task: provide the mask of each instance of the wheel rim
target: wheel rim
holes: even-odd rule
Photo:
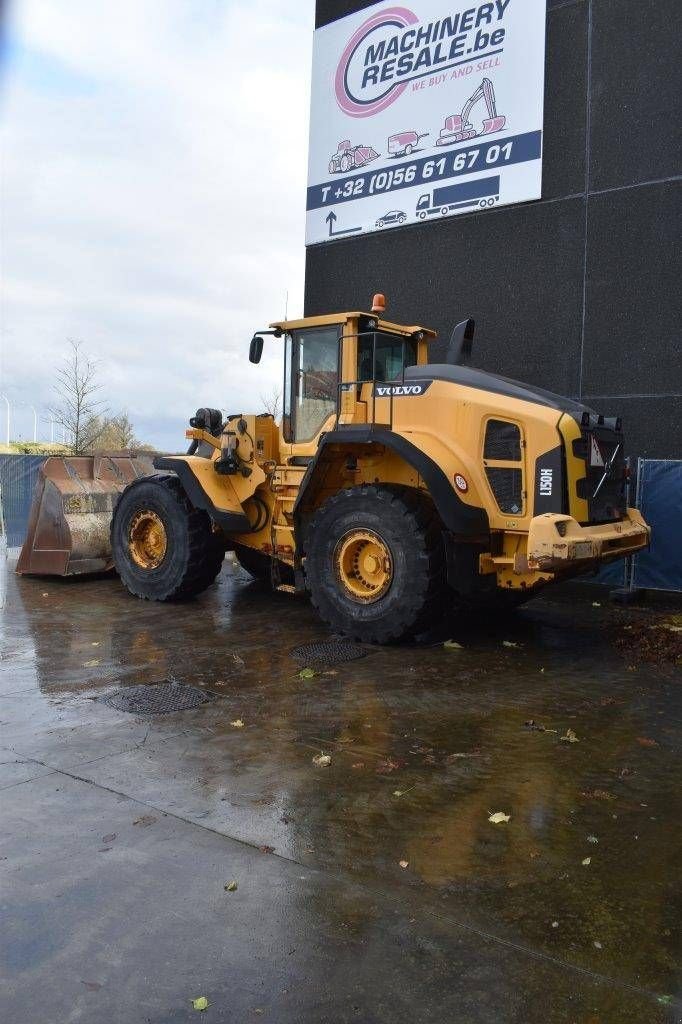
[[[390,587],[393,576],[393,566],[389,548],[379,535],[369,530],[352,530],[339,540],[334,553],[334,567],[336,577],[346,595],[353,600],[364,603],[371,603],[380,599]]]
[[[128,534],[128,544],[131,557],[138,566],[144,569],[153,569],[158,567],[165,557],[167,545],[167,538],[165,526],[159,515],[151,510],[143,510],[136,513],[130,523]]]

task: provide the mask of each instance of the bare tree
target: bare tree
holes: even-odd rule
[[[103,430],[104,403],[97,397],[102,385],[97,382],[97,364],[86,354],[81,351],[81,341],[68,340],[72,352],[56,372],[56,382],[54,387],[57,397],[55,404],[49,410],[54,419],[64,427],[69,439],[69,447],[74,455],[79,455],[90,451],[96,443]]]
[[[260,399],[263,405],[263,411],[273,416],[275,422],[278,422],[280,413],[281,395],[281,390],[274,388],[269,396],[261,394]]]

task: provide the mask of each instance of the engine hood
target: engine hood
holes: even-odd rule
[[[484,391],[498,394],[550,408],[574,416],[579,422],[583,412],[595,412],[587,406],[570,398],[564,397],[538,387],[470,367],[450,364],[429,364],[405,368],[405,381],[441,380]]]

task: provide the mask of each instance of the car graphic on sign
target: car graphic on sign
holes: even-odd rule
[[[407,218],[407,214],[403,211],[397,210],[388,211],[388,212],[376,221],[376,227],[380,228],[390,224],[403,224]]]

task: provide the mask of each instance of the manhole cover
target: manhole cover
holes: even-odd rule
[[[122,688],[96,699],[116,710],[142,715],[165,714],[192,709],[215,699],[213,696],[196,687],[167,680],[149,685],[138,685]]]
[[[322,665],[330,665],[344,663],[364,657],[369,653],[367,649],[350,641],[328,641],[323,642],[304,644],[296,647],[290,653],[294,659],[305,666]]]

